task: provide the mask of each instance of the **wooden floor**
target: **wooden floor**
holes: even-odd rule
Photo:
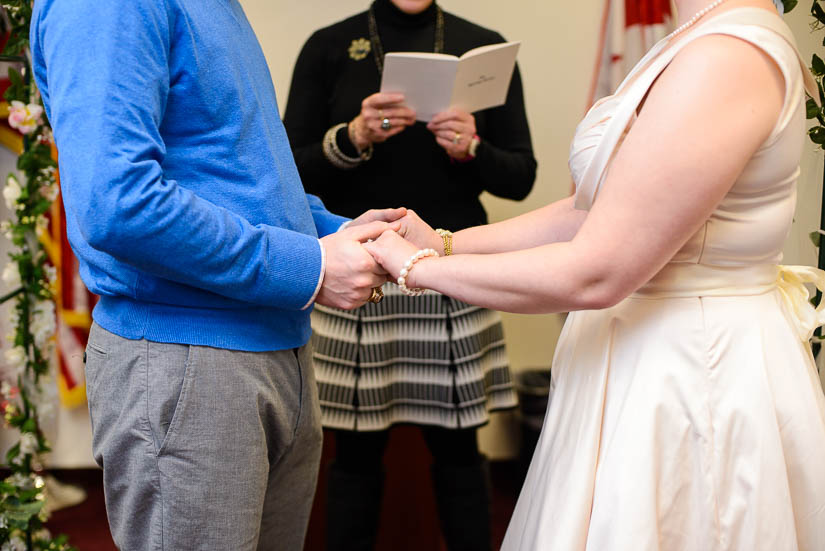
[[[400,427],[393,430],[385,460],[387,474],[377,551],[446,551],[438,526],[429,471],[430,457],[418,430],[412,427]],[[106,521],[101,472],[97,470],[74,470],[53,472],[62,481],[77,484],[87,489],[89,496],[86,502],[78,506],[55,512],[47,524],[53,534],[66,533],[70,538],[70,542],[80,551],[114,551],[115,547],[111,539]],[[493,485],[492,508],[493,549],[498,549],[514,506],[521,480],[522,467],[519,462],[492,462],[491,471]],[[325,546],[324,521],[325,469],[332,454],[332,443],[325,437],[324,453],[320,470],[319,486],[314,505],[305,547],[305,551],[322,551]]]

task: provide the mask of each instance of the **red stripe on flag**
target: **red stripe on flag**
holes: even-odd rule
[[[627,27],[635,25],[644,25],[663,24],[666,18],[671,16],[670,0],[626,0],[625,5],[625,23]]]

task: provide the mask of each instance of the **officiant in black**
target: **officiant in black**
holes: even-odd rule
[[[284,121],[306,191],[320,196],[331,211],[354,217],[369,208],[400,206],[411,208],[434,227],[443,229],[445,253],[449,253],[449,232],[488,222],[479,196],[485,191],[502,198],[521,200],[532,190],[536,171],[518,66],[514,71],[504,105],[472,113],[451,108],[426,122],[416,122],[416,114],[405,105],[403,95],[378,93],[386,52],[432,52],[459,55],[479,46],[506,42],[501,35],[444,11],[432,0],[375,0],[366,11],[315,32],[304,45],[295,66]],[[477,429],[489,421],[489,412],[516,407],[517,402],[509,370],[499,314],[433,293],[420,297],[403,296],[393,284],[384,285],[385,298],[350,313],[317,306],[313,315],[313,343],[323,425],[334,433],[336,454],[328,476],[327,549],[373,549],[377,529],[384,476],[382,459],[391,426],[402,424],[418,426],[433,457],[432,476],[441,528],[450,551],[490,549],[489,484],[486,463],[478,449]]]

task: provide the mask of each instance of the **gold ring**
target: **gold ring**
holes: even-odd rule
[[[383,291],[381,287],[374,287],[370,296],[367,300],[368,302],[376,304],[380,303],[383,299],[384,295]]]
[[[456,133],[454,137],[452,142],[457,145],[460,141],[461,137],[461,134],[460,133]]]

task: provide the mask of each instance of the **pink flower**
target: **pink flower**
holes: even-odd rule
[[[41,119],[43,112],[43,107],[37,104],[25,104],[16,100],[11,102],[8,120],[11,127],[16,129],[21,133],[25,135],[34,132],[41,123]]]

